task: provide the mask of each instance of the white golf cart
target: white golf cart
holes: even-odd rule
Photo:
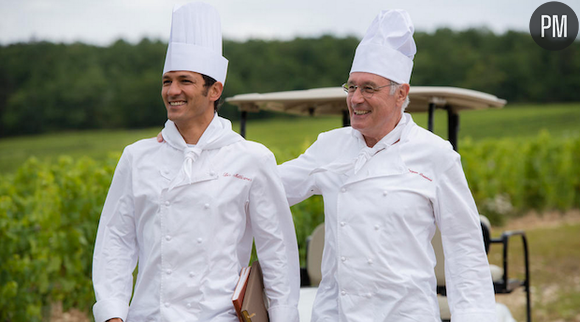
[[[241,112],[241,126],[240,133],[245,136],[246,121],[249,113],[264,110],[293,114],[315,116],[324,115],[341,115],[343,126],[349,126],[349,117],[346,101],[346,95],[341,87],[267,93],[239,94],[225,100],[229,103],[237,106]],[[410,103],[405,112],[413,113],[428,112],[428,130],[432,131],[435,109],[446,109],[448,117],[448,138],[454,149],[458,150],[459,112],[463,110],[473,110],[504,107],[506,101],[489,94],[473,90],[451,87],[412,86],[409,94]],[[491,238],[489,220],[481,215],[482,233],[487,252],[491,244],[499,244],[503,246],[503,266],[489,265],[496,294],[508,294],[521,286],[525,289],[527,322],[531,322],[530,284],[529,273],[527,240],[524,231],[506,231],[498,238]],[[307,243],[307,255],[306,264],[301,275],[302,281],[301,295],[299,307],[301,322],[309,322],[317,286],[321,279],[320,266],[324,241],[324,223],[314,230]],[[443,252],[440,235],[438,231],[432,241],[437,260],[435,270],[441,318],[443,322],[450,322],[451,316],[446,297]],[[522,238],[524,257],[525,275],[523,279],[508,279],[508,243],[511,237],[518,237]],[[508,308],[504,305],[497,303],[498,322],[515,322]]]

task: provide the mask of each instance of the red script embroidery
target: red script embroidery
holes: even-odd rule
[[[432,181],[433,180],[421,173],[419,173],[410,169],[409,168],[409,172],[414,173],[412,174],[417,174],[424,178],[425,179],[430,180],[428,181]]]
[[[252,179],[246,177],[240,174],[233,174],[233,175],[226,172],[226,173],[223,174],[224,177],[233,177],[241,180],[252,181]]]

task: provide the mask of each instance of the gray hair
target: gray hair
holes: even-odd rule
[[[400,88],[401,84],[398,83],[391,80],[392,81],[390,81],[392,85],[390,87],[390,95],[394,95],[396,91]],[[407,95],[404,102],[402,106],[402,110],[401,112],[403,113],[410,102],[409,95]]]

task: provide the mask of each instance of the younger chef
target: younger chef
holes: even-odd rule
[[[241,268],[248,264],[254,238],[263,273],[266,293],[270,301],[269,315],[272,322],[298,321],[299,271],[298,252],[293,222],[273,154],[262,145],[247,141],[231,130],[231,122],[216,115],[217,103],[222,93],[228,62],[222,55],[222,41],[219,15],[212,6],[202,3],[190,3],[173,10],[172,29],[162,79],[162,97],[169,117],[162,132],[166,142],[160,144],[154,139],[141,140],[125,148],[117,167],[101,216],[94,253],[93,280],[97,301],[93,309],[96,322],[113,321],[143,322],[148,321],[195,321],[238,322],[231,299]],[[138,273],[134,291],[132,274],[138,262]]]

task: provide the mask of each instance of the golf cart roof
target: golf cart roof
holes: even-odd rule
[[[241,94],[225,99],[228,103],[238,106],[241,111],[257,112],[259,110],[265,110],[302,115],[342,115],[347,108],[346,101],[346,95],[341,86],[314,89],[266,93]],[[493,95],[473,90],[453,87],[419,86],[411,86],[409,95],[410,103],[405,111],[412,112],[427,112],[431,103],[438,108],[445,108],[456,113],[462,110],[474,110],[490,108],[502,108],[507,102]]]

